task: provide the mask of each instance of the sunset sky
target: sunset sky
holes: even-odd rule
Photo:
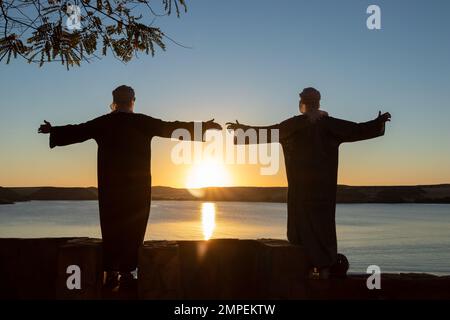
[[[450,2],[445,0],[421,1],[398,0],[394,1],[241,1],[196,0],[188,2],[188,12],[181,17],[161,18],[155,22],[170,36],[191,49],[187,49],[170,43],[166,52],[159,51],[154,58],[143,55],[126,65],[110,57],[68,71],[57,63],[40,67],[18,60],[0,66],[0,186],[96,186],[96,145],[94,141],[62,148],[49,149],[47,136],[37,134],[37,129],[44,118],[54,125],[82,122],[109,112],[112,89],[126,83],[135,89],[137,97],[135,111],[167,120],[206,120],[215,118],[220,124],[237,119],[246,124],[267,125],[279,122],[298,113],[298,94],[303,87],[314,86],[322,92],[322,108],[332,116],[359,122],[373,119],[379,110],[391,112],[393,118],[382,138],[341,146],[339,183],[351,185],[401,185],[450,183],[450,22]],[[152,185],[185,187],[192,169],[191,165],[176,165],[171,162],[170,153],[176,142],[156,137],[152,143]],[[280,171],[274,176],[261,176],[258,165],[225,165],[224,171],[228,176],[226,185],[286,186],[284,160],[280,158]],[[366,26],[366,9],[370,3],[380,5],[382,14],[382,31],[369,31]]]

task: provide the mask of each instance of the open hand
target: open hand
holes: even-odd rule
[[[213,120],[215,119],[212,119],[208,121],[204,122],[205,130],[222,130],[222,126],[218,123]]]
[[[390,121],[391,121],[391,114],[388,112],[382,114],[380,110],[379,112],[377,120],[378,118],[378,120],[383,122],[384,123]]]
[[[50,123],[45,120],[44,119],[44,124],[41,124],[38,130],[38,134],[39,133],[47,134],[50,133],[51,127],[52,127]]]
[[[228,131],[229,130],[235,130],[239,129],[246,130],[246,128],[249,126],[244,125],[239,123],[237,119],[235,123],[231,122],[228,122],[226,123]]]

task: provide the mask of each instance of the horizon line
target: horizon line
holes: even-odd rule
[[[151,186],[153,188],[157,187],[177,189],[189,189],[194,190],[198,189],[215,188],[288,188],[288,185],[280,186],[257,186],[247,185],[225,186],[208,186],[197,188],[179,187],[159,185]],[[446,186],[450,186],[450,182],[445,183],[429,184],[394,185],[357,185],[339,184],[336,186],[353,187],[429,187]],[[0,188],[95,188],[99,188],[96,186],[60,186],[42,185],[40,186],[0,186]]]

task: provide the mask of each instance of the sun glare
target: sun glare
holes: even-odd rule
[[[208,187],[215,187],[226,186],[230,185],[231,180],[229,174],[227,170],[223,164],[217,161],[213,160],[204,160],[200,163],[194,164],[188,174],[186,182],[186,187],[189,189],[196,189]]]

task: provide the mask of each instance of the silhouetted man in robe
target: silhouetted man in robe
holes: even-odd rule
[[[239,134],[236,130],[235,135],[243,134],[247,129],[279,129],[279,141],[283,147],[288,185],[288,225],[287,236],[290,243],[302,245],[309,259],[310,266],[316,277],[327,278],[330,272],[330,268],[337,263],[337,246],[335,216],[338,164],[338,151],[341,143],[358,141],[378,137],[384,135],[385,127],[385,122],[390,120],[390,113],[381,114],[374,120],[362,123],[356,123],[331,117],[326,112],[319,110],[321,97],[319,91],[313,88],[305,88],[300,95],[299,109],[302,115],[295,116],[276,125],[261,127],[248,126],[237,123],[229,123],[227,128],[233,130],[242,129]],[[247,144],[252,143],[265,143],[265,141],[258,141],[252,142],[237,138]],[[270,132],[266,135],[270,138]]]
[[[150,167],[151,151],[150,147],[152,138],[156,136],[170,138],[175,129],[185,129],[189,131],[191,137],[202,141],[205,130],[214,129],[220,130],[221,126],[212,120],[202,123],[201,137],[196,137],[194,130],[194,122],[168,122],[142,114],[133,113],[135,97],[134,90],[127,86],[120,86],[113,91],[112,112],[82,124],[59,126],[52,126],[47,121],[39,128],[39,133],[50,133],[50,148],[78,143],[91,139],[95,140],[98,145],[98,159],[97,163],[98,185],[98,199],[103,246],[104,268],[109,277],[107,281],[114,282],[120,272],[121,281],[130,280],[132,270],[136,270],[138,249],[143,242],[150,210],[151,196],[151,178]]]

